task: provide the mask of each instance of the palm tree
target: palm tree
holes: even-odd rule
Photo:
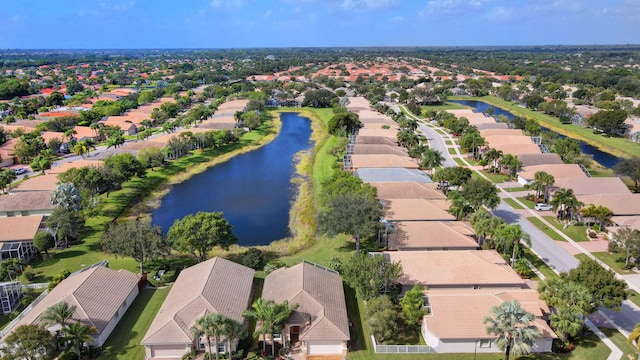
[[[216,360],[220,359],[219,358],[218,343],[220,343],[220,339],[223,334],[227,322],[230,318],[218,313],[214,313],[203,316],[197,319],[195,324],[191,329],[194,336],[198,337],[203,336],[207,338],[209,353],[209,358],[211,358],[212,353],[211,349],[212,347],[211,338],[213,337],[215,341],[215,350]]]
[[[590,227],[593,219],[596,218],[597,211],[597,207],[593,204],[588,204],[590,205],[581,209],[580,208],[579,215],[583,218],[587,218],[589,219],[588,223]]]
[[[633,331],[629,334],[628,338],[628,342],[632,345],[635,341],[635,346],[639,353],[640,351],[640,323],[639,323],[634,326],[634,327]]]
[[[262,298],[258,298],[257,300],[252,303],[251,310],[248,310],[243,313],[243,316],[247,318],[253,319],[260,323],[260,327],[256,329],[256,332],[260,332],[262,334],[263,342],[263,352],[266,352],[266,335],[269,330],[269,325],[267,322],[272,315],[274,305],[275,305],[274,301],[270,300],[266,300]]]
[[[111,148],[112,147],[116,148],[119,146],[124,144],[125,143],[125,139],[124,136],[120,135],[115,135],[117,136],[112,136],[108,138],[106,142],[107,148]]]
[[[72,183],[59,183],[56,187],[52,192],[51,201],[52,204],[57,207],[61,207],[67,210],[71,210],[76,211],[80,210],[80,206],[82,200],[80,192]]]
[[[563,188],[556,191],[553,197],[549,203],[552,207],[553,211],[558,211],[558,215],[561,220],[570,220],[574,218],[577,209],[585,205],[578,201],[572,189],[565,189]]]
[[[243,324],[233,319],[228,318],[224,326],[223,332],[227,338],[228,351],[231,355],[232,341],[240,339],[246,337],[246,332],[245,328]]]
[[[286,321],[288,320],[298,307],[298,304],[294,304],[290,305],[286,299],[283,303],[276,304],[275,309],[275,317],[272,328],[271,333],[272,340],[276,331],[282,332],[284,329]],[[272,357],[275,358],[275,346],[272,346]],[[284,344],[284,335],[282,338]]]
[[[534,176],[534,183],[538,183],[542,192],[544,202],[547,202],[548,199],[549,187],[554,184],[555,178],[551,175],[543,171],[537,171]]]
[[[610,209],[601,205],[597,206],[595,214],[596,218],[598,218],[599,222],[600,230],[602,232],[607,224],[608,224],[611,218],[614,214]]]
[[[522,164],[517,157],[517,156],[510,154],[505,154],[499,162],[500,167],[506,167],[508,170],[509,175],[513,176],[522,165]]]
[[[80,322],[74,322],[62,328],[65,334],[65,340],[72,346],[76,349],[77,357],[79,359],[81,359],[81,350],[85,343],[91,342],[94,339],[91,335],[95,333],[97,328],[91,327]]]
[[[429,168],[432,175],[435,168],[441,166],[445,159],[440,151],[433,149],[429,149],[424,150],[423,158],[420,165],[425,168]]]
[[[522,309],[518,300],[504,301],[502,304],[491,307],[491,311],[495,317],[485,316],[484,323],[488,334],[492,334],[497,336],[496,345],[498,348],[505,351],[505,360],[509,360],[509,357],[512,352],[516,355],[526,354],[529,353],[536,340],[541,334],[539,329],[530,323],[535,319],[534,315]]]
[[[486,160],[491,162],[493,167],[493,173],[495,174],[498,168],[498,161],[502,158],[503,154],[503,152],[494,148],[489,149],[484,155],[484,157]]]
[[[519,254],[520,250],[520,242],[523,241],[528,245],[531,246],[531,242],[530,237],[527,233],[523,231],[519,224],[513,224],[509,225],[504,225],[499,228],[496,233],[496,239],[498,243],[502,245],[503,254],[506,254],[510,249],[512,252],[512,265],[516,258]]]
[[[94,142],[88,139],[86,139],[76,143],[73,147],[72,150],[74,154],[82,156],[84,158],[85,154],[90,154],[90,150],[95,148]]]
[[[40,320],[44,323],[50,325],[58,324],[62,328],[69,324],[76,310],[77,306],[69,306],[69,304],[63,301],[62,301],[46,309],[44,313],[41,315]]]

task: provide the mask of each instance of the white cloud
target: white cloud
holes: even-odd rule
[[[402,16],[395,16],[391,18],[391,21],[394,22],[399,23],[404,21],[404,17]]]
[[[394,0],[343,0],[340,6],[344,9],[349,10],[377,10],[386,9],[394,5],[398,1]]]
[[[244,0],[212,0],[210,4],[212,7],[217,8],[236,9],[240,8],[244,6]]]
[[[486,16],[488,20],[499,22],[505,21],[509,21],[513,19],[513,9],[508,7],[500,6],[498,6],[489,11]]]
[[[421,13],[421,15],[439,14],[449,15],[465,13],[469,13],[471,11],[476,11],[481,8],[484,4],[491,0],[430,0],[425,8]]]
[[[268,17],[272,15],[272,11],[271,10],[267,10],[264,15],[264,17]]]

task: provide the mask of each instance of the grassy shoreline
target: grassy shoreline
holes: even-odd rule
[[[590,129],[571,124],[561,124],[557,118],[527,108],[523,108],[517,104],[503,100],[494,96],[473,97],[471,96],[453,96],[448,99],[455,100],[468,100],[481,101],[510,112],[517,116],[535,119],[542,125],[553,131],[582,141],[597,148],[602,151],[621,157],[640,156],[640,145],[634,143],[624,138],[607,138],[601,135],[596,134]]]

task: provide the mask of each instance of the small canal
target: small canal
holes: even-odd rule
[[[592,156],[595,161],[607,168],[611,168],[617,164],[620,160],[620,158],[597,148],[580,140],[575,139],[579,142],[581,151],[585,154]],[[512,120],[515,116],[510,112],[481,101],[471,100],[448,100],[451,102],[470,107],[479,112],[483,112],[492,107],[494,108],[493,115],[503,115]],[[545,127],[541,125],[541,130],[554,132],[553,131]],[[566,138],[567,136],[558,133],[559,138]]]
[[[264,245],[289,236],[289,212],[297,190],[291,181],[295,173],[295,155],[301,151],[309,150],[313,145],[310,139],[312,130],[310,120],[295,113],[282,113],[280,117],[282,122],[280,134],[270,143],[258,149],[235,157],[224,163],[215,166],[179,184],[174,185],[152,214],[152,224],[161,226],[165,234],[176,219],[180,219],[189,214],[194,214],[200,211],[211,212],[222,211],[224,216],[233,226],[233,232],[238,238],[238,244],[243,246]]]

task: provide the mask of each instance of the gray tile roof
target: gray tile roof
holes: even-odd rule
[[[264,283],[262,297],[280,303],[286,300],[291,304],[298,304],[298,308],[289,320],[289,324],[306,324],[300,338],[302,340],[349,340],[349,329],[345,298],[342,280],[339,274],[335,272],[308,262],[304,262],[289,268],[278,269],[267,276]]]
[[[242,313],[248,308],[253,280],[254,270],[244,266],[219,257],[216,257],[186,269],[181,272],[149,328],[142,341],[142,345],[163,344],[185,344],[193,342],[193,338],[189,329],[194,324],[196,319],[210,313],[219,313],[244,323]]]

